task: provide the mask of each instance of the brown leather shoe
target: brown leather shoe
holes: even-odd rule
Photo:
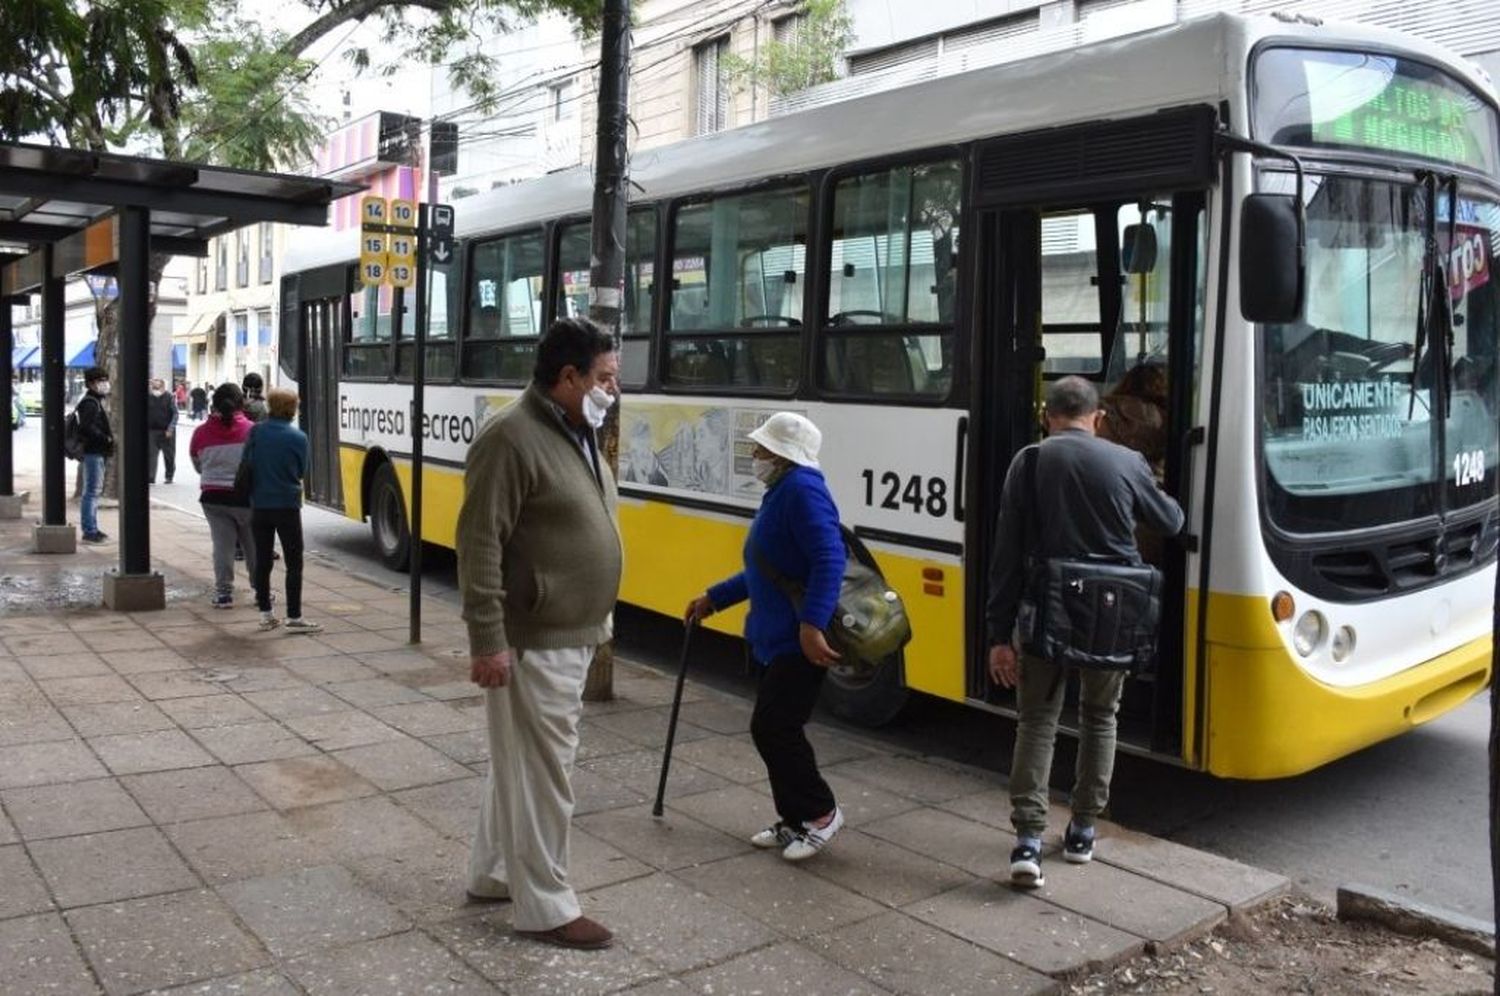
[[[466,901],[470,904],[488,904],[507,903],[511,901],[511,897],[507,894],[502,896],[493,896],[480,894],[466,890]]]
[[[611,946],[613,937],[612,933],[601,924],[586,917],[581,916],[570,922],[547,931],[515,931],[518,935],[542,942],[573,949],[603,949]]]

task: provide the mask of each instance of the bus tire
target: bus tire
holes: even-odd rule
[[[831,668],[823,684],[821,699],[823,706],[839,718],[858,725],[873,728],[884,726],[894,720],[906,704],[910,693],[903,682],[904,656],[898,652],[872,667],[850,668]]]
[[[383,461],[375,472],[370,487],[368,513],[373,539],[383,562],[390,570],[403,571],[408,570],[411,540],[404,499],[398,478],[391,463]]]

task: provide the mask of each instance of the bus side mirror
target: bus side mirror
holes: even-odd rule
[[[1123,269],[1125,273],[1135,275],[1152,273],[1156,269],[1157,257],[1157,241],[1155,228],[1146,224],[1133,224],[1125,227],[1122,240]]]
[[[1257,193],[1245,197],[1240,220],[1239,264],[1242,315],[1248,321],[1258,323],[1286,323],[1296,321],[1302,317],[1305,294],[1305,227],[1299,199],[1292,195]]]

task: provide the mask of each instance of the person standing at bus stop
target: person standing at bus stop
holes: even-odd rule
[[[110,392],[111,384],[106,370],[98,366],[87,368],[84,375],[86,392],[74,408],[82,447],[83,475],[80,514],[83,541],[89,543],[104,543],[109,537],[98,527],[97,512],[104,479],[106,461],[115,453],[115,441],[105,400]]]
[[[150,462],[149,482],[154,485],[159,462],[165,472],[165,483],[172,484],[175,472],[176,456],[176,441],[175,430],[178,419],[178,412],[174,397],[167,391],[164,379],[156,378],[151,381],[148,402],[148,419],[147,423],[149,438],[148,458]]]
[[[1030,889],[1045,884],[1040,859],[1049,805],[1048,785],[1065,684],[1060,666],[1030,654],[1019,660],[1012,641],[1029,563],[1055,558],[1073,559],[1106,558],[1140,564],[1135,529],[1137,520],[1167,536],[1181,530],[1185,516],[1176,501],[1158,489],[1149,464],[1140,453],[1096,436],[1103,415],[1095,386],[1081,377],[1067,376],[1050,385],[1044,401],[1048,438],[1017,453],[1004,477],[985,615],[990,645],[988,669],[993,682],[1017,690],[1018,727],[1010,776],[1012,819],[1018,842],[1011,855],[1011,882]],[[1071,864],[1089,863],[1093,854],[1096,820],[1107,804],[1116,748],[1116,719],[1126,673],[1122,671],[1079,668],[1078,747],[1070,819],[1063,837],[1063,856]],[[1034,494],[1027,494],[1026,453],[1035,447]]]
[[[846,560],[838,512],[817,462],[822,433],[805,416],[780,411],[751,433],[753,473],[767,488],[744,545],[744,570],[710,588],[688,605],[685,615],[689,623],[748,599],[751,607],[744,631],[755,659],[762,665],[751,725],[752,738],[768,772],[778,821],[749,837],[755,847],[780,849],[783,859],[800,862],[818,853],[842,827],[845,819],[819,769],[805,732],[828,669],[840,659],[825,635],[835,613]]]
[[[307,436],[292,423],[298,408],[297,393],[286,389],[273,389],[267,399],[269,417],[251,430],[242,459],[250,464],[251,530],[253,541],[254,589],[263,631],[274,629],[282,624],[274,615],[270,586],[274,544],[278,538],[284,555],[286,604],[286,630],[295,633],[317,633],[322,625],[302,617],[301,595],[304,545],[301,518],[303,482],[310,458]]]
[[[468,452],[464,498],[457,525],[458,577],[471,651],[471,680],[485,690],[490,761],[469,868],[467,892],[476,901],[514,900],[512,927],[518,934],[566,948],[597,949],[611,945],[611,931],[583,914],[569,879],[569,827],[574,803],[571,782],[584,680],[597,646],[609,638],[622,569],[623,549],[616,520],[616,481],[600,454],[596,433],[616,395],[619,361],[610,336],[585,318],[556,320],[538,344],[532,385],[482,429]]]

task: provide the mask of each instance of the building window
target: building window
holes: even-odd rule
[[[553,84],[549,87],[550,93],[550,120],[554,122],[562,121],[567,115],[569,105],[573,98],[573,80],[569,79]]]
[[[198,258],[196,269],[197,274],[196,287],[196,292],[199,294],[207,293],[209,288],[209,265],[207,256]]]
[[[258,226],[259,232],[259,256],[258,279],[261,284],[268,284],[272,281],[273,261],[274,230],[271,223],[262,223]]]
[[[772,21],[772,28],[773,40],[783,45],[790,47],[794,46],[800,42],[806,19],[804,14],[797,13],[779,17]]]
[[[248,228],[242,228],[236,232],[236,286],[241,288],[249,286],[250,232]]]
[[[719,131],[728,127],[730,86],[726,64],[730,49],[730,38],[726,35],[701,44],[694,49],[696,112],[696,134],[705,134]]]
[[[226,238],[221,237],[215,240],[216,267],[214,289],[221,292],[227,288],[228,256],[228,246]]]

